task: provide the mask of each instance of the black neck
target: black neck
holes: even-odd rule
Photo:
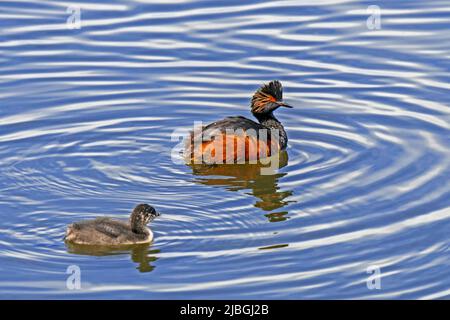
[[[253,113],[253,114],[258,120],[260,124],[270,129],[278,129],[279,131],[279,136],[281,149],[285,148],[287,144],[287,135],[281,122],[274,116],[272,112],[268,112],[270,113]]]
[[[270,113],[253,113],[253,114],[258,120],[261,124],[267,127],[272,128],[283,128],[279,120],[275,118],[275,117],[272,112],[268,112]]]

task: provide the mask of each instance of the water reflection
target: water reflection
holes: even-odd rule
[[[75,254],[97,256],[117,255],[124,254],[130,254],[132,262],[139,264],[135,268],[141,272],[148,272],[152,271],[155,267],[150,264],[158,259],[155,255],[161,251],[159,250],[149,250],[150,246],[149,244],[143,244],[120,246],[121,247],[113,246],[104,246],[86,245],[82,245],[70,243],[66,243],[68,253]]]
[[[197,176],[194,181],[201,184],[213,186],[222,186],[231,191],[250,190],[250,194],[257,199],[254,206],[265,211],[271,211],[279,209],[292,201],[285,200],[294,193],[290,190],[280,191],[278,184],[279,179],[288,173],[275,172],[269,175],[261,174],[261,168],[268,167],[268,165],[259,164],[230,164],[214,165],[192,164],[190,166],[194,175]],[[265,215],[270,222],[283,221],[287,219],[287,212],[275,212]],[[279,168],[285,167],[288,163],[288,155],[286,151],[279,153]]]

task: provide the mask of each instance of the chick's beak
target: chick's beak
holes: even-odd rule
[[[294,107],[282,101],[278,101],[277,104],[282,107],[291,108],[292,108]]]

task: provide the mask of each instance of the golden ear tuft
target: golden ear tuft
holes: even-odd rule
[[[267,84],[262,85],[260,89],[258,91],[271,96],[277,100],[277,101],[282,100],[282,90],[283,92],[282,83],[277,80],[273,80],[275,81],[272,81]]]

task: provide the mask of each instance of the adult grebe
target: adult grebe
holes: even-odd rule
[[[129,223],[105,217],[77,222],[69,225],[66,232],[65,240],[69,242],[77,244],[100,245],[124,245],[146,243],[152,242],[153,234],[151,230],[145,225],[156,217],[160,215],[154,208],[147,204],[139,204],[134,209],[130,216]]]
[[[276,80],[261,86],[254,94],[251,103],[251,111],[259,123],[241,116],[228,117],[205,126],[200,129],[190,133],[190,137],[186,139],[185,154],[188,162],[213,164],[222,163],[239,163],[243,161],[256,160],[264,158],[274,154],[279,151],[285,149],[287,145],[288,138],[283,126],[273,114],[273,111],[280,107],[293,108],[282,100],[283,91],[282,84]]]

